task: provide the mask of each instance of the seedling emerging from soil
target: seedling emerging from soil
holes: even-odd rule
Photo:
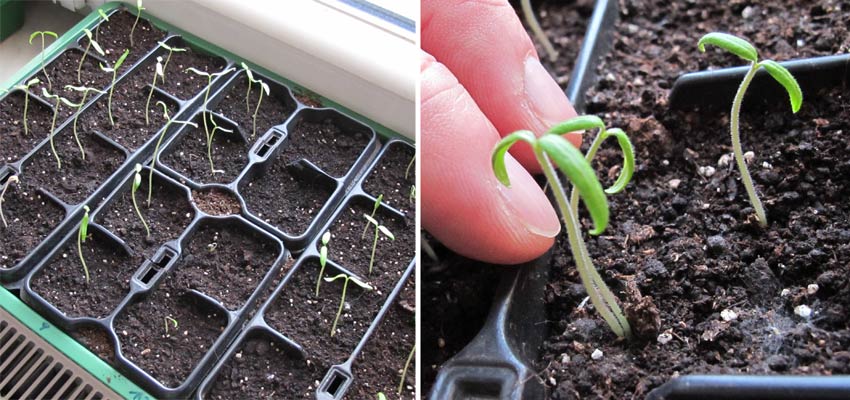
[[[504,185],[510,188],[510,181],[505,165],[504,157],[511,146],[520,141],[530,144],[553,192],[567,231],[570,248],[583,284],[595,307],[612,330],[620,337],[631,338],[630,327],[614,296],[593,265],[581,235],[577,214],[570,205],[563,187],[550,161],[550,157],[571,182],[587,208],[594,225],[591,235],[600,235],[608,225],[609,212],[606,194],[596,176],[589,161],[595,153],[594,147],[585,156],[562,136],[567,133],[597,128],[601,131],[594,143],[597,149],[600,142],[610,136],[615,136],[623,149],[626,162],[620,177],[612,188],[607,191],[614,193],[622,189],[628,182],[634,169],[633,152],[631,144],[620,129],[611,129],[606,132],[603,121],[596,116],[582,116],[565,121],[554,126],[539,139],[532,132],[525,130],[515,132],[502,139],[495,147],[492,156],[493,169],[497,179]]]
[[[147,236],[149,239],[151,235],[149,227],[140,210],[137,203],[136,197],[136,193],[141,184],[142,179],[140,174],[142,169],[141,165],[137,163],[135,166],[135,172],[134,177],[131,188],[131,196],[133,205],[136,212],[146,231]]]
[[[326,282],[331,282],[335,281],[340,278],[344,280],[341,298],[340,303],[331,331],[330,335],[332,338],[335,334],[336,327],[341,314],[344,307],[345,298],[348,284],[350,281],[355,283],[358,286],[365,290],[370,291],[373,289],[371,286],[363,282],[352,276],[343,273],[333,277],[324,278]]]
[[[47,80],[49,89],[52,90],[52,84],[48,74],[45,67],[45,36],[51,36],[55,39],[58,39],[58,35],[54,32],[50,31],[36,31],[31,34],[29,38],[29,44],[33,44],[32,43],[36,36],[40,36],[41,40],[41,67],[44,74]]]
[[[85,158],[85,152],[79,138],[77,131],[77,122],[82,110],[82,108],[85,104],[89,92],[96,92],[100,94],[104,94],[105,92],[95,88],[83,87],[78,87],[70,85],[66,85],[66,90],[71,90],[84,93],[80,102],[76,106],[77,110],[74,118],[73,125],[73,133],[77,144],[80,149],[83,161]]]
[[[223,173],[226,171],[220,170],[216,170],[214,167],[212,155],[212,145],[215,134],[217,130],[220,130],[227,133],[233,133],[233,130],[223,128],[219,126],[211,114],[209,114],[210,119],[213,125],[213,129],[210,132],[207,138],[208,155],[208,159],[210,164],[212,174],[219,173]]]
[[[551,43],[537,20],[533,9],[532,8],[530,0],[520,0],[521,7],[527,23],[537,39],[543,46],[548,55],[550,61],[554,62],[558,59],[558,54]]]
[[[377,198],[373,205],[373,209],[370,215],[370,218],[374,219],[374,217],[382,202],[383,196],[383,194],[380,194]],[[370,225],[368,221],[367,221],[366,225],[365,223],[364,229],[361,235],[361,240],[364,240],[368,229]]]
[[[179,325],[177,320],[171,317],[167,316],[165,318],[165,335],[168,336],[169,332],[169,325],[170,325],[174,328],[172,329],[177,329]]]
[[[403,389],[406,376],[408,370],[416,350],[416,345],[414,344],[409,354],[402,372],[397,392],[398,395],[401,395]]]
[[[49,139],[51,150],[57,161],[57,168],[61,170],[61,160],[55,148],[53,137],[54,137],[54,133],[57,116],[58,116],[61,103],[65,102],[68,104],[75,105],[60,96],[49,93],[46,88],[42,88],[43,96],[48,99],[55,99],[56,103],[54,105],[54,112],[51,127],[49,134]]]
[[[758,53],[754,46],[745,39],[732,35],[724,33],[713,32],[705,35],[698,41],[698,48],[701,52],[705,52],[705,44],[714,45],[730,52],[751,63],[749,71],[744,77],[734,98],[730,115],[730,129],[734,156],[750,201],[755,211],[760,226],[767,226],[767,218],[762,204],[756,192],[744,158],[740,138],[739,130],[740,110],[745,93],[757,71],[762,67],[779,83],[785,88],[789,96],[792,110],[795,113],[799,111],[803,100],[802,92],[798,83],[791,73],[777,62],[770,60],[758,61]]]
[[[164,82],[164,71],[162,63],[162,56],[157,56],[156,61],[155,70],[152,83],[146,103],[145,110],[146,125],[149,125],[149,113],[150,103],[156,84],[157,76],[161,77]]]
[[[416,158],[415,155],[414,155],[408,165],[405,172],[405,179],[408,179],[411,168],[414,166]]]
[[[95,32],[95,39],[97,40],[99,36],[99,29],[101,24],[109,21],[109,17],[108,16],[102,9],[98,9],[97,12],[102,20],[102,22],[96,27]]]
[[[316,288],[316,296],[318,296],[321,282],[324,275],[324,272],[327,261],[328,245],[331,235],[329,231],[324,233],[321,239],[320,257],[319,261],[320,265],[320,271],[318,277]]]
[[[253,81],[259,84],[261,88],[259,96],[257,106],[256,104],[255,110],[252,117],[252,123],[253,127],[251,139],[256,136],[256,120],[263,97],[264,92],[267,97],[270,93],[270,89],[268,85],[260,79]]]
[[[208,113],[207,106],[208,102],[212,84],[212,80],[217,77],[232,72],[236,68],[229,68],[226,70],[211,74],[197,69],[192,67],[186,68],[186,71],[191,72],[197,75],[202,76],[207,78],[208,83],[206,87],[203,105],[204,108],[203,113],[204,113],[203,118],[206,138],[209,141],[210,134],[207,122],[208,117]]]
[[[87,56],[89,51],[92,46],[94,47],[96,52],[102,56],[106,56],[104,52],[100,46],[94,39],[92,33],[89,29],[84,28],[83,30],[88,40],[88,43],[86,47],[83,55],[80,60],[78,64],[77,77],[78,75],[78,82],[82,85],[81,74],[81,69],[85,59]]]
[[[119,58],[112,67],[107,67],[100,63],[100,68],[105,72],[112,73],[112,80],[109,92],[108,99],[108,113],[111,125],[115,126],[111,110],[112,98],[113,94],[118,71],[125,60],[129,53],[129,50],[125,50],[123,54]]]
[[[370,225],[371,224],[375,226],[375,231],[373,244],[371,254],[368,272],[371,275],[373,267],[376,249],[377,244],[379,237],[379,233],[383,233],[385,236],[394,241],[395,237],[385,226],[379,224],[378,221],[368,215],[364,214],[363,215]]]
[[[411,204],[414,204],[415,203],[416,195],[416,189],[415,185],[412,185],[410,188],[409,196],[409,200]]]
[[[241,65],[246,74],[247,84],[247,88],[245,100],[246,100],[246,114],[250,114],[250,101],[249,103],[250,94],[254,80],[253,74],[249,67],[248,67],[246,63],[242,62]]]
[[[88,205],[84,205],[84,210],[85,212],[80,225],[78,233],[78,238],[77,245],[79,257],[84,271],[86,282],[88,284],[90,280],[89,271],[86,264],[82,249],[82,243],[84,243],[87,237],[87,231],[88,225],[90,221],[89,213],[90,209]]]
[[[164,116],[166,123],[162,129],[154,150],[153,157],[151,164],[149,175],[147,206],[150,208],[152,196],[152,183],[153,171],[158,157],[161,144],[168,129],[172,123],[175,123],[183,125],[189,125],[196,128],[199,126],[193,122],[172,120],[168,113],[167,105],[163,101],[158,101],[156,104],[162,107]]]
[[[4,228],[8,228],[7,222],[4,216],[2,209],[2,204],[5,200],[5,195],[8,189],[12,184],[16,183],[20,180],[17,175],[11,175],[7,180],[3,188],[1,193],[0,191],[0,219],[3,222]]]
[[[388,400],[383,392],[379,392],[377,395],[377,400]]]
[[[41,82],[38,78],[34,78],[24,84],[13,86],[13,89],[18,89],[24,91],[25,95],[25,99],[23,117],[24,133],[28,136],[28,124],[27,120],[28,106],[30,92],[29,88]],[[9,92],[4,89],[3,92]]]
[[[133,25],[131,29],[130,36],[130,41],[131,47],[134,47],[134,31],[139,21],[141,15],[141,11],[146,9],[142,6],[142,0],[137,0],[136,6],[137,10],[136,12],[137,16]]]
[[[158,42],[160,46],[168,50],[168,54],[163,65],[162,70],[163,70],[162,81],[165,82],[165,71],[167,70],[167,66],[173,53],[176,52],[184,52],[188,50],[185,48],[172,47],[163,42]]]
[[[252,72],[246,63],[242,62],[241,65],[246,74],[248,82],[248,87],[246,93],[246,112],[250,114],[250,104],[249,100],[253,82],[254,83],[258,83],[261,88],[257,104],[252,117],[253,119],[252,139],[256,134],[256,119],[263,97],[263,92],[267,97],[270,93],[270,88],[266,83],[259,79],[255,79]]]

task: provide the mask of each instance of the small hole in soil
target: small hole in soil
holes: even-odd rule
[[[277,143],[281,136],[274,134],[268,138],[259,148],[256,153],[260,157],[265,157],[268,153],[271,148]]]
[[[344,376],[334,373],[328,386],[327,391],[330,394],[335,397],[344,384],[348,379]]]
[[[218,216],[222,216],[234,214],[238,214],[241,209],[239,202],[231,192],[213,188],[213,189],[192,192],[195,205],[202,211],[210,215]]]

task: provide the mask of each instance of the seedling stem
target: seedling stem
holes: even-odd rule
[[[159,155],[160,147],[166,133],[169,127],[172,123],[177,123],[183,125],[189,125],[196,128],[199,126],[193,122],[172,120],[169,115],[167,105],[161,101],[157,101],[156,104],[162,107],[164,116],[166,120],[166,124],[162,129],[160,135],[156,144],[149,173],[148,193],[147,200],[147,206],[150,207],[152,198],[152,183],[153,171]]]
[[[527,23],[538,40],[543,46],[551,62],[555,62],[558,58],[558,54],[542,29],[531,6],[530,0],[520,0],[521,6]]]
[[[78,233],[78,242],[77,240],[78,253],[84,270],[86,282],[88,284],[90,280],[89,271],[86,264],[82,249],[82,243],[84,243],[87,237],[87,230],[89,222],[89,213],[90,209],[89,209],[88,205],[84,205],[85,212],[83,217],[81,223]]]
[[[383,194],[380,194],[377,198],[373,205],[373,209],[370,215],[370,218],[374,219],[374,217],[376,213],[382,202],[383,196]],[[364,227],[364,229],[361,235],[361,240],[364,240],[366,234],[370,224],[367,220],[367,222]]]
[[[169,325],[173,325],[173,329],[177,329],[179,325],[177,320],[169,316],[165,316],[165,335],[168,336],[169,330]]]
[[[110,121],[111,127],[115,125],[112,114],[111,109],[112,99],[116,80],[118,71],[121,66],[125,60],[129,53],[129,50],[125,50],[123,54],[119,58],[112,67],[107,67],[100,63],[100,68],[105,72],[112,73],[112,80],[109,91],[108,100],[108,113]]]
[[[328,245],[331,235],[329,231],[326,231],[321,238],[320,258],[319,261],[320,265],[320,269],[317,281],[316,290],[316,296],[318,296],[321,282],[324,275],[324,272],[327,261]]]
[[[88,43],[86,47],[83,55],[80,60],[78,64],[77,77],[78,75],[78,81],[81,85],[83,83],[81,79],[81,69],[91,47],[94,46],[95,50],[102,56],[105,56],[105,53],[100,46],[94,39],[91,31],[85,28],[83,28],[84,33],[88,39]]]
[[[55,148],[53,137],[54,137],[54,133],[56,121],[59,112],[60,104],[62,103],[62,99],[60,96],[51,94],[48,92],[46,88],[42,88],[43,94],[45,98],[57,100],[54,106],[54,113],[52,121],[51,128],[49,135],[49,139],[51,150],[57,161],[57,168],[61,170],[61,160]]]
[[[30,92],[29,88],[41,82],[38,78],[33,78],[25,84],[17,85],[12,88],[17,89],[24,91],[25,95],[24,111],[23,116],[24,133],[28,136],[28,124],[27,120],[28,106]],[[4,89],[3,92],[9,92]]]
[[[55,39],[58,39],[58,35],[54,32],[50,31],[36,31],[31,34],[29,38],[29,44],[32,44],[33,39],[37,36],[40,36],[41,40],[41,65],[43,73],[47,79],[48,85],[48,89],[52,90],[52,84],[49,76],[46,70],[45,63],[45,35],[51,36]]]
[[[400,396],[402,392],[406,376],[408,370],[416,350],[416,345],[414,344],[409,354],[404,367],[402,371],[401,377],[398,388],[397,393]]]
[[[332,282],[340,278],[344,279],[343,287],[342,292],[340,303],[331,331],[330,335],[332,338],[335,334],[335,331],[344,306],[345,299],[347,288],[349,281],[353,282],[358,286],[364,289],[364,290],[371,291],[373,288],[369,285],[361,281],[354,277],[343,273],[333,277],[323,278],[328,282]]]
[[[82,158],[85,161],[85,152],[83,147],[79,139],[77,128],[77,123],[83,107],[85,103],[89,92],[93,91],[102,94],[106,93],[98,89],[85,87],[79,87],[68,85],[65,86],[66,90],[71,90],[83,93],[82,98],[77,106],[76,104],[77,110],[74,117],[73,126],[73,133],[77,144],[81,152]]]
[[[229,68],[226,70],[211,74],[197,69],[192,67],[186,68],[186,71],[194,73],[198,75],[206,77],[208,81],[205,91],[204,101],[203,104],[204,110],[202,111],[204,115],[203,121],[205,130],[205,136],[208,142],[210,141],[210,133],[207,122],[207,115],[209,112],[207,107],[212,84],[213,78],[232,72],[236,68]]]
[[[379,224],[377,220],[363,213],[364,218],[371,224],[375,225],[375,232],[368,271],[371,276],[371,272],[372,273],[376,250],[377,243],[379,238],[379,233],[383,233],[387,237],[394,241],[395,239],[394,235],[384,226]]]
[[[20,182],[17,175],[11,175],[7,180],[0,195],[0,219],[3,222],[4,228],[8,228],[7,222],[4,216],[2,209],[2,205],[5,200],[5,195],[9,187],[14,183]]]
[[[142,179],[140,174],[142,168],[140,164],[135,164],[135,170],[134,177],[131,188],[131,196],[133,205],[136,212],[146,231],[146,237],[150,238],[151,234],[149,227],[138,206],[136,198],[136,193],[141,184]]]
[[[164,82],[164,72],[162,62],[162,57],[158,56],[156,59],[155,71],[152,83],[146,103],[145,110],[146,125],[149,125],[149,111],[151,98],[155,88],[157,76],[161,76]]]
[[[137,17],[131,29],[130,36],[131,47],[134,47],[134,31],[139,21],[141,15],[141,11],[146,9],[142,6],[142,0],[137,0]]]
[[[164,63],[162,67],[163,72],[162,77],[162,81],[165,82],[165,73],[167,69],[167,66],[169,62],[173,52],[184,52],[188,50],[186,48],[182,48],[172,47],[163,42],[158,42],[162,47],[168,50],[168,54]]]
[[[210,165],[212,174],[219,173],[224,173],[224,170],[216,170],[214,167],[212,155],[212,145],[215,134],[217,130],[220,130],[227,133],[233,133],[233,130],[223,128],[219,127],[212,114],[209,114],[210,120],[214,126],[207,139],[208,154],[208,158]]]

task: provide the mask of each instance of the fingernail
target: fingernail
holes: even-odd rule
[[[540,62],[535,56],[529,56],[525,62],[525,93],[531,104],[532,111],[540,121],[541,125],[540,129],[544,130],[557,123],[574,116],[574,112],[564,92],[552,78]]]
[[[518,162],[509,158],[506,165],[512,184],[509,188],[496,182],[499,187],[499,192],[504,201],[505,211],[509,218],[520,221],[530,233],[547,238],[552,238],[558,235],[561,229],[560,222],[551,204],[539,186],[521,166]]]

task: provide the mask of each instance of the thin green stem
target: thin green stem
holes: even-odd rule
[[[261,103],[263,98],[263,93],[264,91],[261,85],[260,95],[259,96],[258,102],[256,106],[255,111],[253,115],[253,129],[252,138],[256,136],[256,120]]]
[[[163,71],[162,82],[165,83],[165,73],[168,63],[169,62],[173,52],[173,49],[169,49],[169,52],[163,65]]]
[[[57,99],[56,104],[54,108],[54,115],[52,120],[51,129],[49,136],[51,149],[57,161],[58,167],[56,168],[61,169],[61,160],[55,148],[54,141],[53,136],[54,138],[54,132],[56,121],[59,111],[61,101],[59,96],[57,94],[56,99]]]
[[[144,227],[148,238],[151,236],[150,228],[142,214],[139,207],[137,203],[136,196],[137,186],[133,185],[131,193],[132,202],[136,212]]]
[[[111,108],[113,93],[115,85],[115,81],[117,77],[117,68],[113,69],[113,74],[112,83],[110,87],[108,99],[108,113],[110,121],[111,127],[115,125],[112,114],[111,109]]]
[[[84,270],[85,277],[86,283],[90,283],[90,277],[86,262],[83,255],[82,245],[83,237],[83,231],[81,228],[78,232],[78,237],[77,244],[79,257]]]
[[[28,135],[28,124],[27,119],[28,107],[29,93],[29,89],[28,87],[24,89],[25,95],[25,103],[23,117],[24,127],[25,131],[25,135]]]
[[[134,31],[139,21],[141,14],[141,9],[137,9],[137,17],[131,29],[130,36],[131,48],[134,47],[134,41],[133,37],[134,35]]]
[[[85,103],[86,98],[89,90],[83,91],[83,96],[80,102],[75,115],[73,125],[73,133],[74,137],[79,149],[80,149],[81,153],[82,160],[85,160],[86,158],[85,152],[78,135],[77,126],[77,122],[82,109]]]
[[[215,126],[210,134],[209,134],[207,143],[208,153],[208,159],[210,166],[211,170],[211,174],[214,175],[215,174],[215,170],[212,155],[212,143],[217,126],[216,127]]]
[[[48,74],[45,67],[45,51],[44,53],[45,46],[45,42],[44,35],[42,32],[41,37],[42,50],[41,55],[41,64],[42,70],[47,80],[48,84],[48,90],[52,90],[52,83]]]
[[[89,39],[89,41],[81,58],[78,65],[78,81],[82,86],[81,73],[81,69],[85,59],[86,58],[91,46],[91,39]]]
[[[152,187],[153,171],[155,167],[159,152],[160,147],[166,133],[172,121],[168,116],[167,111],[165,115],[168,120],[162,130],[154,150],[152,162],[150,169],[148,187],[147,206],[150,207],[152,198]]]
[[[379,227],[377,224],[375,227],[375,235],[372,248],[369,266],[369,275],[371,275],[373,268],[374,261],[376,250],[377,243],[379,238]]]
[[[400,381],[397,392],[398,395],[401,395],[403,388],[407,372],[416,350],[416,346],[415,343],[409,354],[402,372]]]
[[[521,8],[528,24],[535,36],[540,41],[548,55],[551,62],[557,61],[558,54],[539,24],[530,3],[530,0],[521,0]]]
[[[620,337],[632,338],[629,325],[614,297],[594,268],[589,257],[578,227],[577,219],[569,205],[565,191],[553,168],[549,159],[539,146],[534,146],[534,152],[548,182],[552,189],[566,227],[569,244],[578,271],[583,284],[594,306],[615,334]]]
[[[344,306],[344,302],[346,294],[348,284],[351,277],[345,276],[343,285],[342,294],[339,307],[331,330],[331,337],[335,336],[335,331]]]
[[[155,67],[154,69],[154,75],[151,88],[148,95],[145,108],[145,115],[146,125],[149,125],[149,111],[151,98],[155,88],[157,77],[157,72]]]
[[[251,112],[250,111],[250,105],[249,98],[252,87],[252,82],[251,78],[246,75],[248,82],[248,87],[246,93],[246,114]]]
[[[208,98],[211,87],[212,75],[208,75],[208,84],[205,92],[204,103],[203,102],[204,110],[202,111],[203,123],[204,121],[205,136],[209,144],[210,140],[210,134],[207,121],[207,108]]]
[[[744,158],[740,138],[739,128],[740,110],[745,93],[753,78],[760,67],[760,63],[753,63],[750,69],[742,81],[734,98],[730,118],[730,132],[732,141],[733,151],[738,168],[749,199],[755,211],[758,221],[761,226],[767,226],[767,220],[764,208],[756,192]]]
[[[7,180],[7,181],[3,187],[2,192],[0,192],[0,219],[5,227],[3,228],[8,228],[7,222],[3,213],[2,209],[2,205],[4,201],[6,193],[8,189],[13,183],[18,182],[18,177],[15,175],[11,175]]]

